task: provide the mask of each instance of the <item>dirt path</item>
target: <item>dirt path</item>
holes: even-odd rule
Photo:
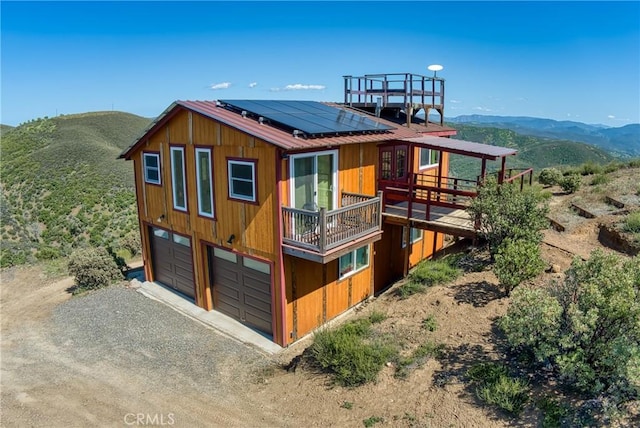
[[[95,335],[87,334],[87,340],[105,344],[92,348],[92,343],[79,347],[76,342],[81,340],[81,330],[74,330],[72,324],[60,326],[60,308],[68,308],[78,297],[73,298],[65,291],[72,283],[70,279],[46,284],[38,268],[24,268],[2,273],[1,401],[2,413],[1,425],[5,427],[39,426],[62,427],[111,426],[139,425],[139,417],[146,424],[185,426],[281,426],[279,418],[273,417],[245,395],[242,387],[257,362],[265,359],[255,355],[248,358],[248,372],[236,373],[241,359],[238,354],[246,350],[243,346],[221,338],[198,324],[188,321],[199,334],[214,337],[211,348],[218,344],[222,351],[211,350],[211,357],[218,361],[210,361],[205,349],[198,348],[202,358],[184,357],[192,363],[201,363],[201,371],[214,370],[215,376],[200,375],[195,367],[188,367],[196,373],[182,374],[179,359],[166,365],[154,360],[159,355],[171,357],[171,342],[166,350],[156,349],[143,342],[140,349],[117,349],[117,342],[96,331]],[[157,305],[132,290],[121,288],[112,290],[122,294],[128,299],[141,300],[142,305]],[[151,309],[162,312],[167,322],[175,322],[171,317],[184,318],[168,308],[158,306]],[[83,313],[74,306],[70,315],[83,320]],[[102,315],[96,312],[92,317],[98,318]],[[130,340],[124,334],[121,341]]]

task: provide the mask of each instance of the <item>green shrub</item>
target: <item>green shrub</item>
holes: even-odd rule
[[[534,278],[542,272],[544,268],[544,262],[541,256],[540,247],[538,243],[525,239],[514,240],[507,237],[499,246],[495,258],[495,263],[494,272],[505,290],[507,297],[514,288],[526,280]]]
[[[580,168],[580,174],[584,176],[585,175],[589,175],[600,174],[604,171],[601,165],[596,164],[592,162],[588,162],[583,164],[582,164]]]
[[[396,290],[396,295],[402,299],[405,299],[412,295],[426,291],[427,288],[421,283],[409,280],[398,287],[397,292]]]
[[[478,196],[474,198],[468,210],[472,218],[480,219],[480,227],[479,232],[482,237],[487,240],[491,254],[495,255],[501,242],[508,237],[515,239],[525,239],[538,243],[542,238],[541,231],[549,226],[546,217],[548,206],[539,192],[529,191],[520,191],[518,187],[511,184],[497,185],[496,180],[490,179],[479,189]]]
[[[565,280],[549,288],[529,289],[525,287],[517,289],[514,293],[510,307],[499,323],[511,346],[529,351],[540,361],[547,361],[556,368],[564,380],[586,393],[595,396],[604,392],[618,402],[633,398],[637,399],[640,394],[640,302],[640,257],[624,260],[614,255],[595,250],[587,262],[576,258],[565,274]]]
[[[624,231],[632,233],[640,233],[640,211],[636,211],[629,213],[626,217],[624,221]]]
[[[598,174],[591,180],[590,185],[599,185],[606,184],[610,182],[610,178],[607,175],[603,174]]]
[[[396,357],[397,351],[394,347],[372,337],[371,330],[371,322],[367,319],[363,319],[350,322],[334,330],[323,329],[315,334],[313,343],[310,348],[310,356],[314,364],[319,368],[332,374],[337,383],[344,386],[355,386],[374,381],[386,362]]]
[[[367,428],[373,427],[376,423],[384,422],[384,418],[376,416],[372,416],[362,421],[363,425]]]
[[[344,401],[341,406],[342,408],[350,410],[353,408],[353,402],[345,401]]]
[[[68,265],[68,270],[71,275],[75,277],[77,287],[76,290],[80,291],[100,288],[108,285],[113,281],[122,278],[122,273],[118,266],[108,251],[100,247],[98,248],[85,248],[74,251],[71,256]]]
[[[421,284],[428,287],[435,285],[444,283],[455,280],[461,273],[460,269],[450,263],[448,259],[442,259],[438,260],[425,260],[419,263],[409,276],[410,280]]]
[[[476,385],[476,396],[487,404],[494,405],[511,414],[516,416],[520,414],[528,400],[529,387],[526,381],[516,378],[509,377],[507,368],[503,365],[495,363],[480,363],[475,365],[468,370],[467,375]]]
[[[541,424],[542,428],[553,428],[566,426],[566,422],[565,420],[570,414],[570,408],[566,405],[550,398],[544,397],[536,403],[537,407],[542,411],[543,415],[542,423]]]
[[[423,328],[431,332],[434,332],[437,328],[437,323],[434,316],[430,314],[427,318],[423,319],[422,324],[422,328]]]
[[[387,319],[388,318],[387,314],[384,313],[380,311],[372,311],[369,315],[368,320],[373,324],[379,323]]]
[[[575,174],[571,174],[564,177],[560,183],[562,190],[568,193],[575,193],[580,187],[581,183],[581,179],[580,175]]]
[[[395,362],[396,364],[396,368],[394,376],[401,379],[404,379],[408,377],[410,369],[422,366],[428,358],[440,358],[444,355],[445,345],[428,341],[421,344],[408,356],[404,357],[398,357]]]
[[[552,186],[558,184],[562,179],[562,173],[558,169],[554,168],[544,168],[540,173],[538,180],[539,183],[546,186]]]
[[[35,255],[38,260],[48,260],[55,259],[61,257],[60,249],[54,247],[43,245],[38,250]]]
[[[141,253],[141,246],[140,235],[138,231],[133,231],[128,233],[121,239],[119,243],[121,248],[127,250],[132,257],[137,255]]]
[[[619,162],[615,161],[613,161],[604,166],[604,173],[607,174],[614,172],[621,169],[625,167],[624,163]]]

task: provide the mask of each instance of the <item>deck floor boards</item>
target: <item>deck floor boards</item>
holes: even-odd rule
[[[386,205],[383,214],[384,216],[404,220],[411,223],[412,226],[444,233],[461,236],[475,237],[476,233],[473,222],[469,214],[465,210],[448,208],[433,206],[430,209],[430,215],[427,219],[425,204],[413,204],[411,218],[408,218],[408,202],[402,202],[391,205]]]

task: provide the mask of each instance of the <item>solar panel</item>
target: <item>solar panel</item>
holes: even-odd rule
[[[293,130],[297,130],[311,136],[377,132],[387,131],[393,128],[351,111],[326,105],[319,102],[311,101],[263,100],[219,100],[224,104],[239,112],[244,111],[256,117],[262,117],[273,124]]]

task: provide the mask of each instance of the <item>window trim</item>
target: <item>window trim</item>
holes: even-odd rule
[[[195,147],[196,180],[197,201],[198,215],[204,217],[211,219],[215,219],[214,195],[213,158],[212,148],[208,147]],[[199,153],[208,153],[209,169],[208,173],[210,178],[210,183],[211,213],[203,212],[201,208],[201,201],[200,168]]]
[[[142,152],[142,163],[143,179],[146,184],[161,186],[162,185],[161,164],[161,159],[160,152]],[[158,181],[150,180],[147,175],[147,164],[146,157],[151,155],[157,159]]]
[[[409,234],[410,244],[412,245],[420,241],[424,238],[424,231],[423,229],[410,227]],[[407,247],[407,244],[405,238],[405,230],[407,226],[403,226],[402,236],[401,247],[403,249]],[[420,231],[420,233],[418,237],[412,240],[411,239],[411,232],[412,230],[416,230]]]
[[[172,195],[173,209],[179,211],[184,212],[188,212],[188,199],[186,175],[186,171],[185,146],[170,146],[171,179],[172,189]],[[174,160],[174,151],[180,152],[182,159],[182,176],[183,184],[182,189],[184,193],[184,206],[177,205],[177,194],[175,169]]]
[[[420,147],[419,152],[418,160],[419,166],[419,170],[423,170],[433,168],[438,166],[439,164],[439,160],[438,158],[438,162],[432,163],[433,153],[438,153],[438,151],[436,150]],[[429,162],[431,163],[426,164],[422,164],[422,150],[428,150],[429,152]]]
[[[370,245],[368,244],[357,248],[339,257],[337,266],[338,274],[338,280],[343,280],[360,272],[370,267],[371,261],[371,256]],[[354,269],[348,272],[341,276],[340,269],[340,260],[347,255],[353,255]],[[356,267],[357,251],[367,247],[367,263],[359,268]]]
[[[228,199],[231,200],[258,205],[258,183],[257,166],[258,160],[256,159],[227,157]],[[250,165],[252,169],[252,181],[251,179],[253,194],[253,198],[250,198],[243,195],[234,194],[232,190],[232,185],[233,179],[231,175],[232,164],[246,165]],[[239,180],[249,181],[245,179],[241,179]]]

